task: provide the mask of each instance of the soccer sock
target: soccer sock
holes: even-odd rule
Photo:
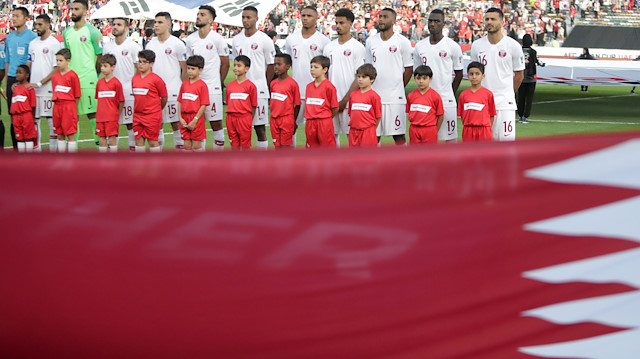
[[[41,119],[39,118],[35,120],[35,124],[37,132],[37,135],[35,143],[33,143],[33,150],[36,152],[41,152],[41,129],[40,125],[41,123]]]
[[[77,141],[69,141],[68,144],[68,152],[72,153],[76,152],[77,145]]]
[[[27,141],[26,143],[25,141],[26,148],[26,152],[33,152],[35,149],[34,144],[35,143],[31,141]]]
[[[140,146],[137,146],[136,144],[135,148],[135,152],[138,153],[143,153],[147,150],[146,149],[144,145]]]
[[[174,144],[175,148],[179,150],[184,149],[184,140],[183,140],[181,135],[180,130],[175,130],[173,131],[174,137]]]
[[[162,148],[158,146],[159,147],[150,147],[149,150],[151,152],[161,152],[162,150]]]
[[[63,153],[66,152],[67,142],[66,140],[62,140],[58,139],[57,143],[57,147],[58,151],[59,152]]]
[[[99,142],[99,136],[96,135],[96,120],[94,117],[93,119],[89,119],[89,122],[91,126],[94,139],[97,145]],[[76,141],[78,141],[78,138],[79,130],[77,134],[76,132]]]
[[[104,153],[106,153],[108,149],[108,147],[104,147],[100,146],[99,148],[99,152]]]
[[[161,128],[159,132],[158,141],[159,143],[159,147],[162,148],[164,147],[164,130]]]
[[[225,140],[224,135],[224,131],[222,128],[221,130],[213,131],[213,140],[214,138],[213,149],[215,151],[219,151],[224,150],[224,142]]]
[[[26,143],[24,142],[18,141],[17,144],[18,152],[26,152]]]
[[[108,152],[113,153],[118,152],[118,147],[116,146],[109,146],[108,148]]]
[[[268,148],[268,141],[257,141],[256,144],[256,148],[259,150],[267,150]]]
[[[57,144],[58,140],[57,136],[54,132],[54,128],[53,124],[52,119],[51,117],[47,117],[47,121],[49,126],[49,146],[50,152],[56,152],[57,150]]]
[[[340,135],[338,134],[335,135],[336,147],[339,148],[340,148]]]
[[[127,129],[128,137],[128,143],[129,149],[130,151],[134,151],[136,146],[135,143],[135,137],[133,131],[133,129]]]

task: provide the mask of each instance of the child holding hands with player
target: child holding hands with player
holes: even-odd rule
[[[78,114],[77,105],[81,96],[81,88],[79,78],[75,72],[68,67],[71,59],[71,51],[66,48],[62,48],[56,54],[56,63],[59,71],[54,73],[51,78],[53,93],[52,99],[53,103],[53,109],[52,120],[54,128],[54,133],[58,135],[58,152],[76,152],[76,141],[75,136],[78,126]]]
[[[327,78],[327,75],[330,64],[330,59],[324,56],[316,56],[310,60],[310,72],[314,80],[306,86],[306,91],[305,112],[304,116],[307,121],[305,128],[307,142],[306,147],[336,147],[336,143],[333,122],[333,118],[337,115],[339,108],[336,89]]]
[[[407,97],[406,109],[410,123],[409,134],[411,145],[425,143],[437,144],[438,140],[438,132],[444,120],[444,111],[443,102],[440,95],[434,89],[430,88],[430,84],[433,78],[433,73],[430,67],[425,65],[419,65],[414,72],[414,78],[417,85],[417,89],[411,92]]]
[[[376,129],[382,117],[382,106],[380,97],[371,87],[377,76],[377,72],[374,66],[370,64],[362,64],[356,71],[356,77],[359,90],[353,91],[349,98],[349,104],[348,113],[350,118],[348,139],[349,138],[349,147],[370,146],[377,146],[378,144]]]
[[[227,116],[226,121],[229,138],[232,149],[250,149],[252,140],[252,133],[251,129],[253,119],[257,105],[257,87],[245,76],[251,65],[250,58],[244,55],[235,57],[233,69],[236,79],[228,84],[226,97],[227,105]]]
[[[488,141],[492,140],[492,127],[497,112],[496,111],[493,93],[486,88],[482,87],[481,82],[484,77],[484,66],[480,62],[474,61],[469,64],[467,69],[469,81],[471,82],[471,87],[462,92],[459,98],[458,105],[458,114],[461,118],[463,126],[463,130],[462,137],[463,141]]]
[[[292,64],[292,59],[290,55],[282,53],[275,55],[274,69],[275,73],[278,77],[270,83],[270,91],[271,95],[270,100],[270,127],[274,145],[277,148],[293,147],[293,137],[297,128],[296,122],[301,106],[301,102],[298,84],[292,77],[288,76],[288,71]]]
[[[206,139],[206,131],[204,119],[202,117],[206,108],[209,104],[209,94],[207,85],[200,79],[205,63],[204,57],[197,55],[193,55],[186,60],[188,79],[183,82],[180,89],[178,97],[178,111],[180,115],[180,130],[184,144],[185,151],[189,151],[204,152],[201,141]]]
[[[12,121],[19,152],[32,152],[37,138],[37,131],[35,121],[36,98],[35,91],[31,88],[25,87],[29,82],[29,75],[30,71],[28,65],[19,65],[16,71],[16,78],[17,82],[13,91],[11,101],[11,108],[10,112],[13,116]]]
[[[99,136],[99,152],[117,152],[117,138],[119,131],[119,121],[124,105],[124,95],[122,85],[118,79],[113,75],[113,71],[116,65],[116,59],[114,55],[110,54],[104,54],[100,60],[100,65],[101,71],[104,77],[98,80],[96,87],[97,110],[96,115],[96,135]]]

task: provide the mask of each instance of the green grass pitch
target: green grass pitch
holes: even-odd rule
[[[581,93],[578,86],[546,85],[539,84],[536,89],[533,107],[529,125],[517,123],[516,128],[517,138],[525,138],[586,133],[598,133],[640,130],[640,95],[630,94],[631,87],[601,87],[589,86],[589,93]],[[79,126],[79,149],[97,151],[96,146],[92,139],[91,129],[86,117],[81,116]],[[9,131],[10,121],[6,109],[6,105],[2,99],[2,120],[6,127],[5,146],[11,146]],[[165,149],[169,150],[173,149],[173,137],[170,125],[165,125]],[[42,122],[42,134],[43,150],[48,151],[48,123]],[[302,147],[305,143],[304,126],[300,126],[297,132],[297,139],[298,147]],[[119,150],[126,150],[128,146],[126,138],[121,138],[119,142]],[[212,134],[207,124],[208,132],[207,150],[211,148],[212,140]],[[457,95],[469,86],[469,82],[464,79]],[[382,144],[393,144],[392,137],[383,137]],[[407,88],[407,93],[414,90],[416,86],[412,79]],[[234,74],[230,71],[225,83],[234,80]],[[343,134],[340,141],[343,145],[348,143],[347,137]],[[126,131],[121,128],[120,136],[126,136]],[[267,127],[268,138],[270,139],[270,133]],[[256,138],[254,132],[253,137],[254,145]],[[460,120],[457,127],[461,128]]]

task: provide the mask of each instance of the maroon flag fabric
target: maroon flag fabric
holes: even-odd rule
[[[144,155],[80,153],[72,156],[1,156],[0,220],[2,225],[0,261],[0,356],[8,358],[466,358],[632,358],[639,350],[640,309],[635,304],[640,283],[639,253],[640,133],[569,137],[507,142],[376,149]]]

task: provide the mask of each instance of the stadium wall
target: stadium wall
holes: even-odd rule
[[[640,29],[631,27],[595,26],[576,25],[563,44],[563,47],[580,47],[608,49],[640,50]]]

